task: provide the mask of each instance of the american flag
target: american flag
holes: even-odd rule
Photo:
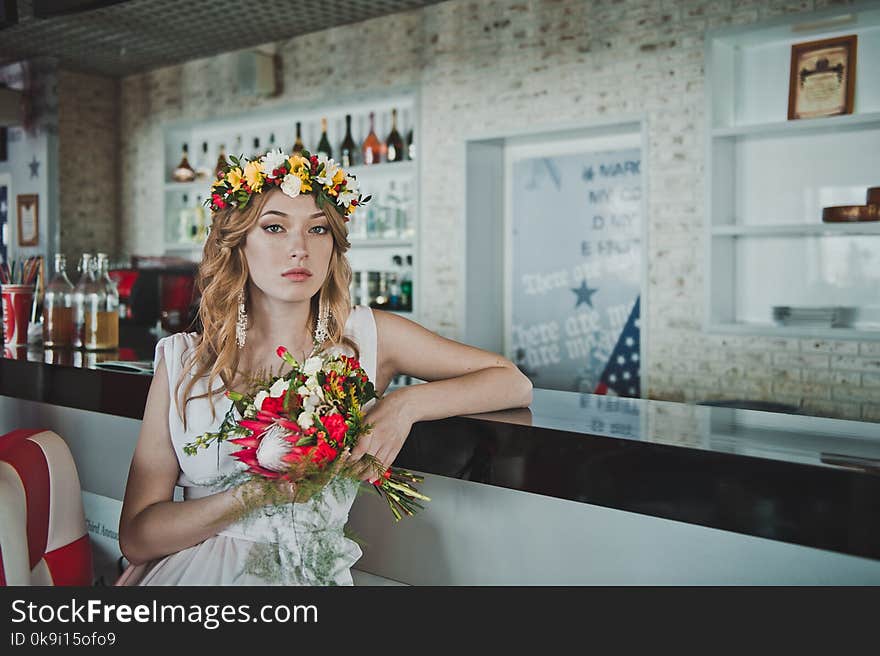
[[[639,317],[640,297],[637,297],[629,316],[602,374],[594,392],[595,394],[631,397],[640,397],[640,321]]]

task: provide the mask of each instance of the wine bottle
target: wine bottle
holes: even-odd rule
[[[387,148],[386,158],[388,162],[395,162],[404,160],[406,152],[403,141],[397,129],[397,110],[392,108],[392,121],[391,130],[386,140]]]
[[[180,162],[174,170],[172,174],[173,180],[179,182],[192,182],[195,178],[195,172],[188,160],[188,149],[187,144],[183,144],[182,151],[182,157]]]
[[[346,127],[346,131],[344,139],[340,147],[340,151],[341,165],[346,168],[355,165],[356,161],[357,150],[358,150],[351,133],[351,114],[345,116]]]
[[[296,155],[300,155],[305,148],[302,140],[301,133],[301,122],[296,122],[296,128],[295,141],[290,154]]]
[[[208,142],[202,142],[202,148],[195,171],[196,180],[207,180],[211,175],[211,170],[208,153]]]
[[[374,113],[370,112],[369,116],[370,120],[370,130],[362,145],[362,160],[364,165],[376,164],[380,162],[381,156],[381,143],[376,135],[374,127]]]
[[[227,165],[228,159],[225,149],[225,144],[220,144],[220,149],[219,154],[215,168],[215,178],[219,178],[219,177]]]
[[[411,312],[412,310],[412,295],[413,291],[412,278],[412,255],[406,255],[406,264],[401,275],[401,310]]]
[[[275,141],[275,137],[274,133],[270,133],[269,141],[267,149],[267,151],[272,151],[276,149],[277,147]]]
[[[328,158],[332,158],[332,149],[327,134],[327,120],[325,116],[321,120],[322,133],[316,150],[318,155],[324,154]]]
[[[253,152],[249,160],[252,161],[258,159],[262,154],[260,151],[260,140],[258,136],[253,139]]]

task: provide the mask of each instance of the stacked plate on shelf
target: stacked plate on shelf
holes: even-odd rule
[[[880,221],[880,187],[872,187],[867,190],[867,197],[865,205],[857,205],[835,206],[823,208],[823,214],[822,218],[823,222],[829,222],[834,223],[839,222]]]
[[[773,320],[778,324],[786,326],[817,326],[837,328],[846,328],[851,327],[855,314],[855,308],[838,306],[832,307],[808,307],[772,306]]]

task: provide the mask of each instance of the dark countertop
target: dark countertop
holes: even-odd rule
[[[456,478],[880,560],[880,424],[826,418],[536,389],[531,407],[416,423],[395,464],[423,472]],[[0,395],[141,419],[151,375],[96,369],[98,360],[152,360],[155,337],[144,333],[127,348],[96,356],[51,353],[35,347],[19,355],[26,359],[0,358]]]

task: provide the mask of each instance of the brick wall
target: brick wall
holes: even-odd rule
[[[648,294],[650,313],[646,318],[647,372],[643,372],[648,397],[682,401],[737,396],[792,403],[820,415],[880,421],[880,344],[822,340],[735,338],[702,334],[704,117],[703,36],[706,29],[758,21],[780,13],[816,10],[830,3],[819,1],[745,1],[627,0],[582,2],[571,0],[455,1],[279,42],[285,90],[280,98],[262,102],[234,98],[234,61],[230,55],[199,60],[122,80],[122,246],[127,253],[156,253],[155,230],[162,223],[156,189],[161,189],[162,121],[239,113],[252,106],[267,107],[401,85],[415,85],[421,92],[421,143],[423,186],[422,243],[447,245],[422,252],[423,325],[456,339],[465,281],[460,279],[465,214],[459,176],[462,135],[548,128],[555,124],[613,119],[617,116],[645,115],[648,120],[650,147],[646,170],[650,181]]]
[[[58,115],[58,160],[60,251],[68,257],[68,277],[77,282],[76,264],[82,252],[108,252],[114,260],[118,256],[119,218],[119,152],[119,124],[120,116],[119,97],[120,81],[111,78],[59,70],[58,81],[59,108]]]

